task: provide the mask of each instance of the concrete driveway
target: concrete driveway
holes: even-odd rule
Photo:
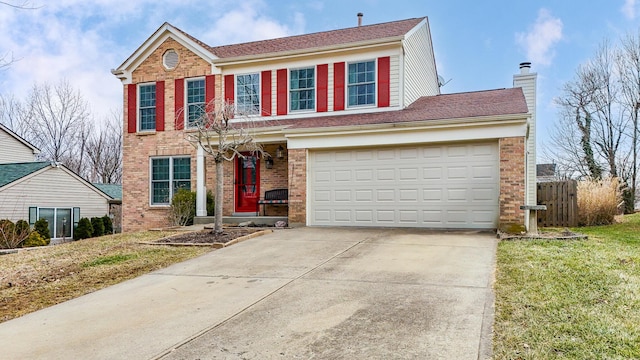
[[[299,228],[274,232],[43,310],[0,324],[0,347],[3,358],[12,359],[390,359],[482,359],[490,357],[493,299],[491,287],[497,242],[494,234],[470,232],[438,232],[410,229]]]

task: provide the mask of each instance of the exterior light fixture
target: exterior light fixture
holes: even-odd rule
[[[284,148],[280,145],[276,150],[276,157],[279,159],[283,159],[284,157]]]
[[[266,167],[268,169],[272,169],[274,163],[273,158],[269,157],[267,157],[265,161]]]

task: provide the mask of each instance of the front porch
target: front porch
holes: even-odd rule
[[[238,224],[242,223],[251,222],[258,226],[274,226],[277,221],[283,221],[288,223],[288,216],[268,216],[246,215],[239,215],[235,216],[223,216],[223,224]],[[194,224],[199,225],[213,224],[215,221],[215,216],[196,216],[194,219]]]

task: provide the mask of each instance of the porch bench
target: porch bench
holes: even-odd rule
[[[258,200],[257,204],[258,208],[256,210],[259,214],[259,206],[263,204],[263,216],[266,216],[266,205],[283,205],[288,206],[288,189],[276,189],[265,191],[264,198]]]

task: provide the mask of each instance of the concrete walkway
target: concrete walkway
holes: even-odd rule
[[[486,233],[449,233],[396,229],[299,228],[279,231],[241,243],[37,312],[0,324],[0,357],[10,359],[379,359],[401,358],[442,359],[484,359],[490,356],[493,296],[491,289],[495,257],[496,236]]]

